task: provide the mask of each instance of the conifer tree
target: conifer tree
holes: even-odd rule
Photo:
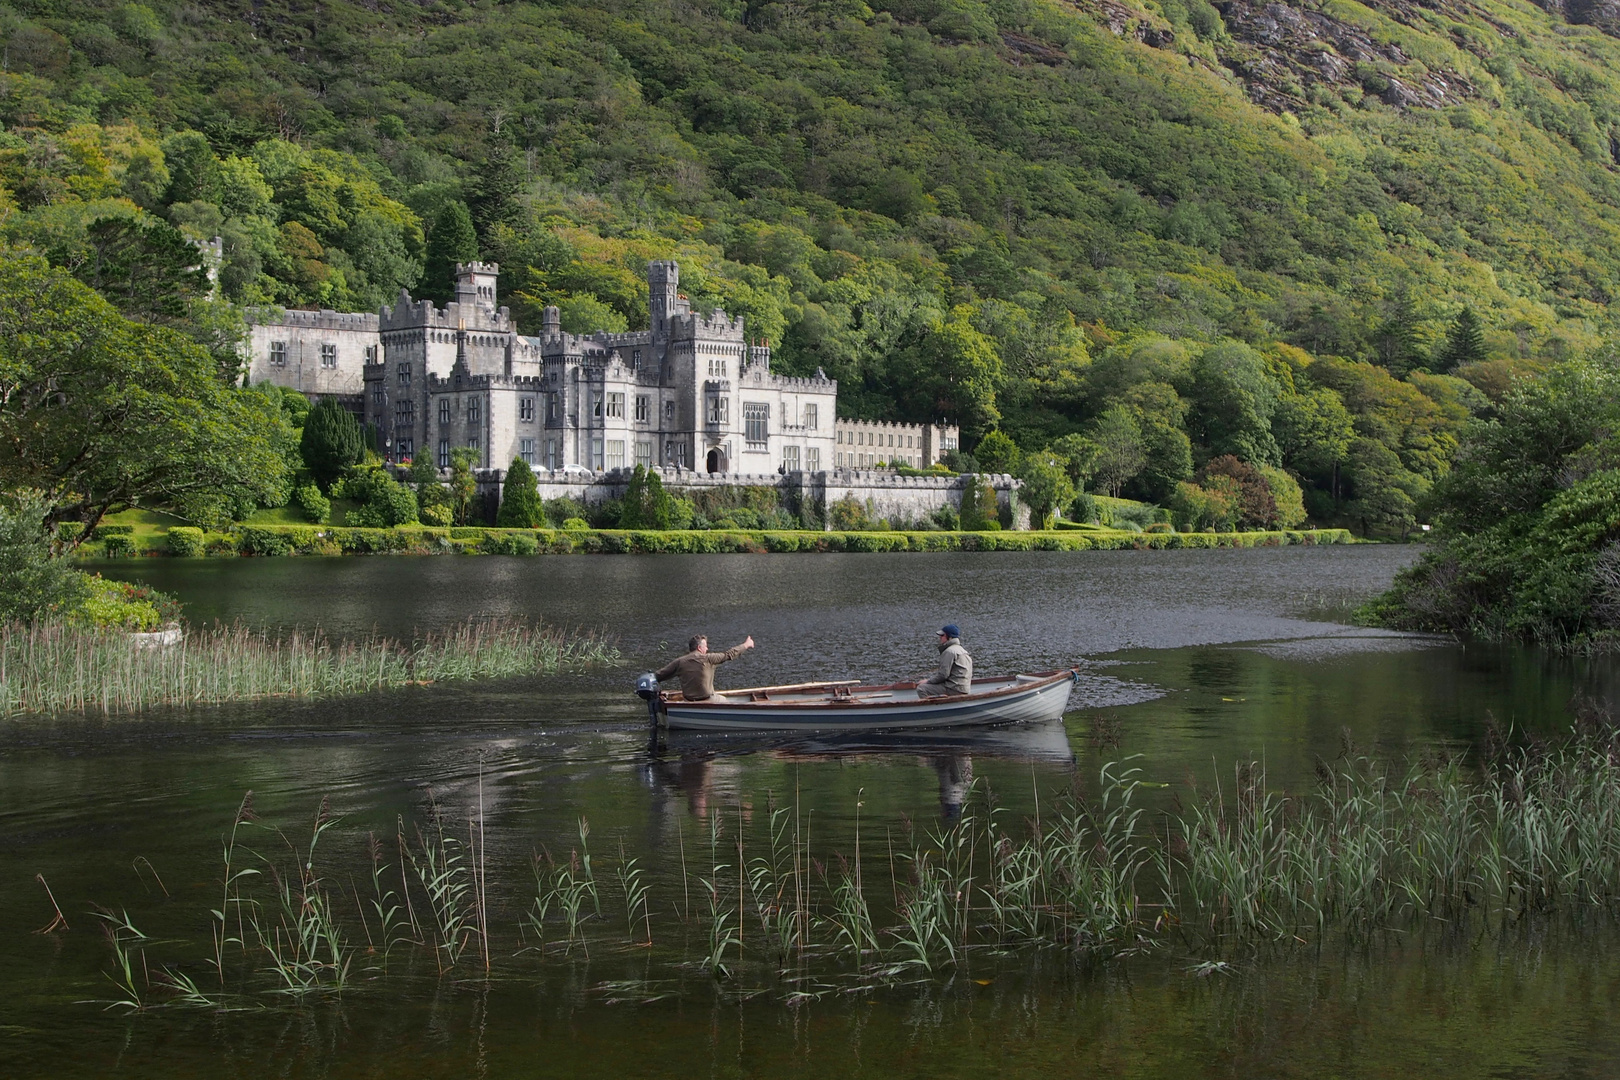
[[[1454,322],[1437,365],[1438,370],[1443,373],[1450,372],[1464,365],[1483,361],[1486,357],[1482,323],[1471,306],[1464,306]]]
[[[443,305],[453,297],[456,264],[477,260],[480,248],[467,205],[459,200],[451,200],[441,208],[434,222],[426,247],[426,261],[420,289],[422,296]]]
[[[323,492],[329,492],[332,484],[351,466],[363,460],[365,448],[364,433],[355,418],[333,398],[327,398],[310,410],[305,420],[300,446],[300,451],[306,466]]]
[[[496,522],[497,526],[505,528],[532,528],[544,522],[544,514],[533,469],[520,458],[515,457],[508,468],[502,490],[502,499]]]

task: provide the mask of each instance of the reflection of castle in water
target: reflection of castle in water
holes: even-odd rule
[[[763,738],[738,746],[733,738],[686,734],[668,738],[651,746],[644,776],[650,787],[686,801],[688,814],[701,819],[728,793],[734,794],[744,761],[760,753],[782,763],[847,765],[851,763],[906,759],[933,770],[938,778],[940,814],[946,822],[958,819],[974,781],[974,757],[1045,763],[1071,770],[1075,763],[1067,732],[1060,722],[948,733],[899,733],[888,735]]]

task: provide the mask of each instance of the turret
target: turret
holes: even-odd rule
[[[456,264],[456,301],[464,311],[474,308],[494,314],[499,265],[495,263],[472,262]]]
[[[654,259],[648,266],[649,306],[652,336],[656,340],[666,338],[669,332],[669,319],[678,311],[679,299],[678,283],[679,279],[678,262]]]
[[[560,308],[554,305],[548,305],[543,310],[541,328],[543,336],[553,336],[560,333]]]

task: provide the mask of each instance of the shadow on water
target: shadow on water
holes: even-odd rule
[[[649,951],[599,939],[590,956],[533,953],[519,935],[540,851],[566,859],[586,817],[594,850],[641,861],[663,949],[703,951],[682,866],[714,811],[759,837],[775,804],[813,815],[818,860],[848,850],[857,813],[872,837],[949,823],[981,791],[1016,821],[1069,794],[1092,794],[1103,762],[1132,756],[1159,807],[1240,761],[1263,761],[1275,785],[1296,790],[1348,746],[1390,756],[1470,749],[1495,725],[1540,734],[1566,726],[1571,698],[1615,695],[1613,665],[1348,627],[1325,618],[1380,590],[1413,549],[1358,547],[1262,551],[592,558],[166,560],[104,566],[180,594],[193,618],[403,636],[482,615],[517,615],[603,630],[617,638],[625,666],[552,679],[425,687],[350,699],[12,722],[0,731],[0,904],[12,917],[0,932],[0,1072],[8,1076],[917,1076],[1609,1076],[1620,1026],[1620,979],[1607,961],[1620,938],[1599,924],[1560,938],[1525,935],[1479,942],[1393,935],[1344,951],[1288,946],[1211,969],[1181,949],[1081,964],[1060,950],[984,955],[958,974],[790,1005],[683,967],[659,977]],[[167,1009],[124,1018],[78,1002],[107,998],[108,947],[88,913],[94,903],[124,910],[194,972],[208,937],[223,834],[247,789],[258,814],[249,846],[273,855],[276,833],[305,834],[323,802],[339,820],[322,843],[328,864],[366,887],[368,839],[423,820],[431,801],[453,823],[483,815],[492,939],[502,943],[493,978],[439,977],[431,964],[404,965],[328,1000],[220,1015]],[[630,683],[701,630],[722,646],[752,633],[761,648],[722,670],[722,685],[908,678],[932,667],[934,631],[945,621],[961,624],[982,673],[1084,667],[1063,723],[948,734],[768,738],[675,733],[654,744]],[[73,929],[39,936],[52,912],[34,875],[47,879]]]

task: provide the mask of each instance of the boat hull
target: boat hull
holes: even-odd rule
[[[975,682],[972,694],[941,698],[918,698],[912,685],[852,689],[847,700],[827,693],[785,694],[763,700],[739,700],[722,693],[707,701],[666,700],[662,707],[667,726],[673,730],[820,731],[891,731],[1047,721],[1062,717],[1073,685],[1072,672],[1054,672]]]

